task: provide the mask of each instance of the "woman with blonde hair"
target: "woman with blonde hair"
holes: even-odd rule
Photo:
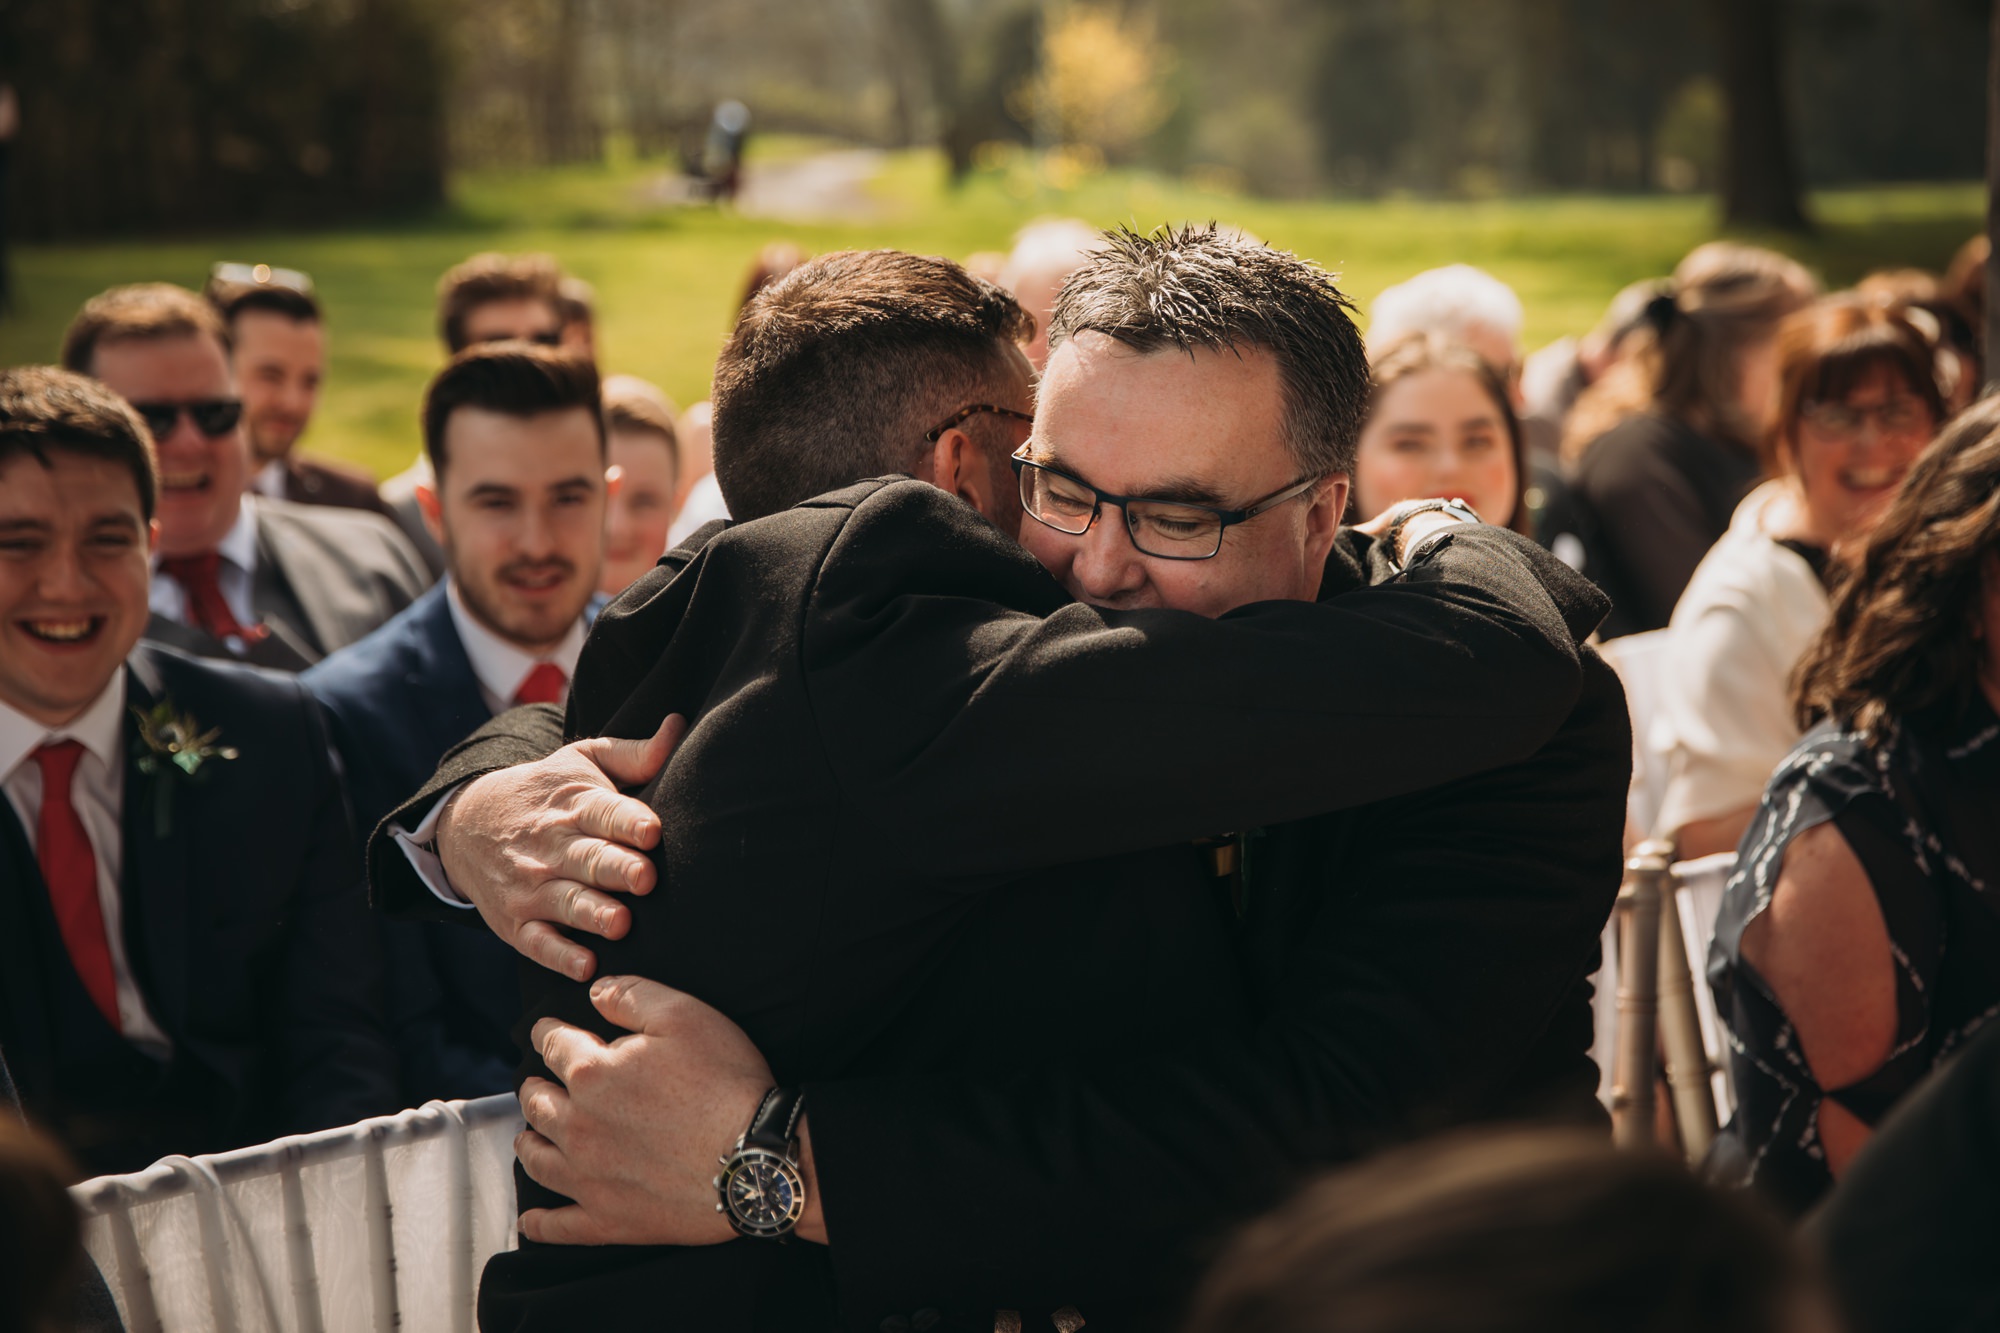
[[[1890,508],[1837,578],[1830,619],[1800,664],[1796,700],[1801,722],[1818,722],[1772,777],[1744,840],[1719,913],[1709,972],[1728,1042],[1739,1108],[1717,1145],[1738,1176],[1802,1211],[1842,1174],[1890,1108],[2000,1009],[2000,707],[2000,399],[1989,398],[1961,415],[1918,460]]]
[[[1814,299],[1816,284],[1803,267],[1775,252],[1728,241],[1697,247],[1676,269],[1670,290],[1652,300],[1631,354],[1580,398],[1568,425],[1563,452],[1574,468],[1574,496],[1587,521],[1588,571],[1614,600],[1604,637],[1662,628],[1701,558],[1728,527],[1732,513],[1763,472],[1759,448],[1776,410],[1776,332],[1782,320]]]

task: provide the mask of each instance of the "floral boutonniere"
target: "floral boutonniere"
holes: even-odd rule
[[[151,794],[154,808],[154,825],[156,837],[167,838],[171,829],[173,790],[177,784],[203,782],[212,763],[237,759],[237,749],[214,744],[221,734],[218,728],[203,732],[193,716],[176,711],[170,700],[162,699],[148,711],[133,707],[139,732],[134,751],[139,772],[153,779]]]

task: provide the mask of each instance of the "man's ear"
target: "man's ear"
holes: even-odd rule
[[[956,495],[984,516],[993,519],[997,513],[994,503],[992,472],[986,450],[961,429],[952,428],[941,435],[932,452],[932,482],[941,489]]]
[[[621,466],[613,464],[605,469],[606,499],[616,496],[622,487],[624,479],[624,472]]]
[[[1336,473],[1323,480],[1310,494],[1312,498],[1307,510],[1304,555],[1306,575],[1315,583],[1313,596],[1317,593],[1317,583],[1323,571],[1347,507],[1351,486],[1350,474]]]
[[[146,550],[149,558],[158,549],[160,524],[158,518],[147,520],[146,527]]]
[[[441,501],[435,488],[419,483],[414,487],[414,493],[427,530],[435,541],[443,545],[444,537],[441,513]]]

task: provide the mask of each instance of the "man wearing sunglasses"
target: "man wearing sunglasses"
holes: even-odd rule
[[[251,458],[229,359],[227,332],[213,306],[191,291],[153,282],[111,289],[87,301],[64,335],[62,365],[98,379],[134,405],[153,435],[161,465],[160,536],[153,582],[149,637],[201,656],[239,660],[279,670],[298,671],[371,632],[420,595],[428,581],[420,559],[387,519],[359,511],[304,506],[246,494]]]
[[[798,1231],[828,1254],[748,1238],[706,1249],[524,1249],[489,1266],[481,1306],[490,1327],[636,1326],[666,1308],[701,1328],[822,1327],[836,1298],[846,1327],[931,1328],[1050,1326],[1159,1327],[1203,1237],[1312,1169],[1430,1123],[1520,1110],[1519,1094],[1590,1099],[1586,977],[1617,880],[1627,737],[1614,681],[1575,648],[1603,602],[1547,557],[1504,533],[1421,512],[1377,545],[1336,532],[1367,377],[1359,338],[1326,276],[1296,260],[1207,231],[1119,239],[1066,289],[1031,438],[1023,441],[1028,378],[1011,348],[1019,313],[988,326],[973,372],[939,382],[911,349],[868,337],[869,314],[893,308],[889,272],[939,261],[826,255],[752,303],[717,368],[717,474],[738,513],[772,513],[781,458],[801,496],[879,441],[933,485],[875,480],[689,543],[605,614],[579,665],[569,735],[644,737],[671,711],[696,721],[643,803],[591,792],[593,835],[551,859],[536,911],[497,910],[503,936],[574,978],[529,977],[536,1055],[523,1091],[522,1198],[530,1240],[678,1247]],[[659,757],[588,740],[547,763],[459,786],[444,805],[443,867],[492,911],[564,816],[535,797],[590,782],[586,758],[629,783],[648,779]],[[503,718],[393,819],[412,823],[458,781],[561,739],[518,714]],[[497,883],[450,829],[513,783],[527,784]],[[596,947],[607,971],[665,978],[692,995],[628,979],[585,994],[590,958],[525,915],[621,937]],[[370,856],[383,899],[415,903],[414,860],[380,836]],[[1304,827],[1211,845],[1199,865],[1186,839],[1292,820]],[[948,311],[956,277],[942,273],[921,306]],[[957,299],[1004,313],[1011,304],[969,286]],[[622,903],[584,886],[650,888]],[[651,861],[614,847],[661,838]],[[998,532],[1017,520],[1032,561]],[[1304,818],[1371,800],[1367,813]]]

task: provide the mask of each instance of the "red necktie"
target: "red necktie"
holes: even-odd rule
[[[191,556],[164,557],[160,568],[183,587],[187,597],[189,614],[194,624],[218,638],[227,639],[233,637],[249,640],[260,636],[239,623],[220,589],[218,578],[220,556],[218,551],[212,550]]]
[[[73,778],[84,747],[73,739],[40,746],[34,753],[43,778],[43,793],[37,828],[37,857],[60,932],[75,970],[93,1001],[114,1029],[121,1029],[116,981],[98,889],[96,861],[86,830],[75,808],[72,795]]]
[[[566,673],[553,663],[543,662],[535,665],[515,693],[513,703],[517,705],[540,703],[556,704],[562,702],[567,685]]]

